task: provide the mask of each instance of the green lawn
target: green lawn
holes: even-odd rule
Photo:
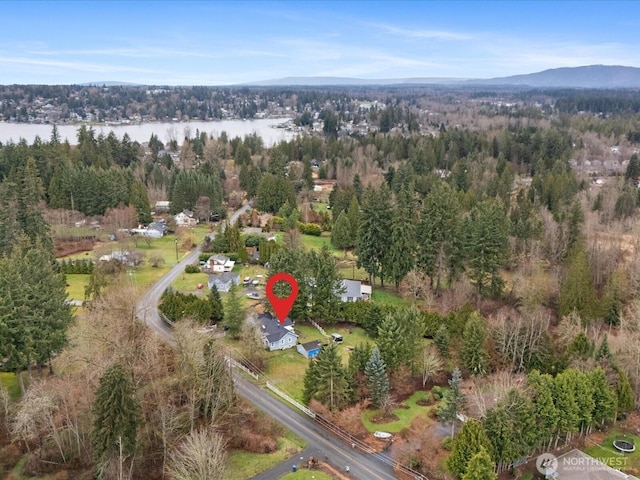
[[[381,289],[380,287],[372,287],[372,300],[379,303],[395,305],[409,305],[406,301],[396,293],[385,287],[385,289]]]
[[[391,433],[396,433],[404,430],[408,428],[416,417],[421,415],[426,416],[432,409],[436,408],[436,404],[429,406],[419,406],[416,402],[427,398],[427,392],[423,391],[417,391],[403,403],[407,408],[397,408],[392,411],[399,419],[392,422],[382,424],[378,423],[373,423],[372,419],[379,415],[379,410],[367,410],[362,413],[362,422],[366,429],[371,432],[379,431],[383,431]]]
[[[19,380],[17,376],[13,373],[4,372],[0,372],[0,383],[3,387],[8,393],[11,399],[15,400],[19,399],[21,393],[20,389]]]
[[[249,479],[257,474],[264,471],[293,456],[293,455],[306,447],[306,443],[301,439],[289,431],[287,431],[284,436],[278,439],[278,450],[268,454],[255,454],[236,450],[232,451],[228,454],[226,477],[241,480]]]
[[[66,289],[67,293],[69,299],[74,300],[84,300],[84,287],[89,284],[90,275],[86,274],[66,274],[66,281],[67,285]]]
[[[194,292],[198,291],[197,285],[202,284],[205,291],[209,288],[207,287],[208,281],[208,274],[204,273],[195,273],[189,274],[184,272],[175,279],[171,285],[172,289],[179,291],[186,292]]]
[[[635,475],[640,469],[640,441],[640,436],[627,434],[627,439],[632,439],[635,443],[637,449],[634,453],[623,454],[619,452],[613,447],[612,443],[615,438],[622,435],[620,431],[616,430],[611,430],[601,445],[593,446],[584,449],[585,453],[614,468],[622,471],[631,470]]]
[[[309,361],[298,352],[295,347],[290,349],[271,352],[268,353],[269,363],[269,367],[267,373],[272,382],[276,384],[278,388],[297,400],[302,401],[304,387],[303,382],[304,375]]]
[[[343,257],[343,250],[338,251],[332,246],[330,238],[330,234],[327,232],[323,232],[321,236],[301,235],[301,242],[306,248],[319,250],[326,245],[332,253],[336,256]]]
[[[280,480],[332,480],[332,477],[325,473],[321,471],[302,469],[296,472],[292,472],[280,478]]]

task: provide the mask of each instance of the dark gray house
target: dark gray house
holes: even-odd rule
[[[265,345],[269,351],[278,350],[282,350],[295,347],[297,344],[298,335],[294,332],[292,321],[287,317],[281,325],[280,321],[269,313],[258,314],[258,325]]]

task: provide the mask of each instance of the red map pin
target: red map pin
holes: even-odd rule
[[[288,273],[280,272],[270,277],[266,284],[266,294],[273,308],[280,323],[284,323],[298,295],[299,289],[296,279]],[[291,292],[289,296],[284,298],[281,298],[275,295],[273,288],[278,281],[283,281],[289,284],[291,288]]]

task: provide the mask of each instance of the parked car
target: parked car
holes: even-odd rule
[[[254,292],[253,292],[245,294],[247,297],[253,300],[260,300],[261,298],[261,297],[258,293]]]

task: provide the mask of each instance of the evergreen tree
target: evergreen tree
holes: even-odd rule
[[[399,308],[387,313],[378,327],[378,345],[382,357],[389,371],[394,371],[401,365],[414,366],[414,361],[417,354],[424,331],[424,327],[420,313],[414,305],[408,308]]]
[[[151,213],[150,204],[145,187],[140,181],[134,181],[131,186],[130,203],[135,208],[138,215],[138,219],[139,223],[146,224],[151,223],[153,220]]]
[[[626,414],[635,408],[635,395],[627,374],[622,370],[618,368],[617,371],[618,377],[618,381],[616,385],[617,411],[618,415],[622,414]]]
[[[349,207],[346,213],[349,222],[351,237],[351,246],[355,246],[358,236],[360,225],[360,204],[357,195],[353,195],[349,204]]]
[[[553,437],[557,430],[558,418],[561,413],[557,409],[553,399],[554,391],[554,384],[553,377],[547,374],[541,375],[536,369],[528,375],[528,383],[534,390],[533,400],[535,417],[538,423],[537,430],[539,434],[538,447],[542,449],[550,448]]]
[[[391,239],[392,212],[390,200],[390,191],[384,183],[378,191],[369,186],[366,191],[362,209],[360,228],[358,236],[357,249],[358,258],[357,263],[358,267],[362,267],[368,274],[372,282],[376,277],[380,278],[381,284],[384,285],[384,279],[388,272],[389,258],[389,247]]]
[[[309,190],[313,190],[314,184],[312,173],[311,163],[309,159],[305,158],[303,161],[303,167],[302,178],[304,182],[305,187]]]
[[[388,273],[395,283],[397,289],[399,286],[400,282],[415,265],[415,252],[417,247],[416,243],[415,222],[414,208],[410,191],[403,188],[397,197],[392,219],[390,243],[388,247],[389,264]]]
[[[452,376],[448,383],[449,385],[449,390],[445,391],[442,402],[438,408],[438,415],[443,422],[452,424],[452,438],[453,436],[455,422],[457,415],[461,410],[465,403],[465,398],[460,389],[462,380],[462,376],[458,366],[452,371]]]
[[[601,425],[608,420],[614,420],[617,412],[617,399],[615,393],[608,384],[605,372],[602,368],[597,368],[585,374],[590,384],[594,405],[592,415],[593,425]]]
[[[336,344],[332,343],[324,347],[321,351],[310,364],[305,375],[305,389],[304,398],[309,399],[314,398],[326,405],[331,410],[341,409],[347,406],[351,397],[346,372],[342,364],[342,361],[338,353]]]
[[[237,294],[237,289],[234,284],[230,289],[228,293],[227,303],[225,308],[224,321],[224,326],[227,330],[230,336],[234,339],[239,339],[246,315],[245,307],[243,307]]]
[[[131,458],[135,453],[137,441],[137,431],[140,415],[139,405],[135,397],[135,391],[130,372],[127,371],[123,365],[116,363],[107,369],[100,379],[93,408],[95,417],[91,434],[91,439],[94,461],[98,478],[104,478],[108,467],[111,462],[119,458],[123,461]]]
[[[346,257],[346,251],[348,248],[353,246],[353,239],[351,227],[348,216],[342,211],[337,218],[331,231],[331,243],[335,248],[344,250]]]
[[[472,456],[469,462],[465,473],[461,478],[464,480],[497,480],[497,475],[494,471],[494,465],[488,452],[482,448]]]
[[[625,179],[635,181],[640,177],[640,160],[637,154],[635,152],[631,157],[626,169],[625,174]]]
[[[558,312],[561,318],[568,315],[575,310],[582,320],[588,321],[596,316],[596,306],[594,301],[597,297],[594,287],[592,283],[591,271],[589,267],[587,256],[582,247],[578,244],[567,260],[568,264],[567,271],[560,287],[558,303]]]
[[[420,222],[417,229],[418,257],[418,264],[422,271],[431,278],[432,287],[439,291],[443,277],[447,277],[450,282],[457,277],[462,270],[462,236],[461,209],[456,192],[447,184],[443,182],[437,182],[425,199]]]
[[[456,478],[464,478],[468,470],[472,458],[479,453],[483,452],[485,453],[491,451],[491,444],[487,436],[481,423],[474,419],[469,419],[464,423],[460,432],[453,441],[452,453],[447,459],[446,463],[449,470]]]
[[[449,349],[450,339],[449,330],[446,324],[442,323],[439,327],[434,337],[434,342],[440,354],[443,358],[447,358],[449,353]]]
[[[214,323],[222,322],[224,319],[224,309],[222,301],[218,290],[215,284],[211,288],[208,298],[212,311],[211,318],[211,322]]]
[[[66,331],[73,318],[71,308],[67,303],[66,284],[64,275],[58,271],[50,251],[37,240],[33,244],[24,237],[19,237],[13,242],[23,240],[13,247],[10,256],[0,256],[0,345],[0,369],[17,372],[30,367],[34,364],[44,365],[57,353],[61,351],[66,341]]]
[[[508,218],[505,214],[503,204],[499,200],[491,199],[478,203],[471,213],[466,225],[466,255],[469,260],[470,270],[470,277],[476,284],[480,293],[500,294],[504,283],[498,273],[508,259],[509,249],[509,229]]]
[[[608,336],[605,334],[602,341],[595,354],[595,359],[600,360],[604,359],[607,360],[611,360],[612,356],[608,344]]]
[[[334,257],[325,244],[319,251],[312,251],[308,254],[311,271],[311,276],[314,280],[310,290],[310,304],[311,302],[310,312],[313,317],[317,319],[321,319],[329,323],[335,322],[341,307],[341,302],[340,297],[344,292],[344,288],[337,264]]]
[[[389,379],[386,370],[385,364],[380,355],[380,352],[377,346],[373,350],[371,356],[365,366],[365,374],[367,378],[368,385],[373,405],[376,408],[384,408],[388,405],[389,393]]]
[[[261,178],[256,194],[256,208],[261,211],[265,212],[276,213],[286,201],[291,205],[296,205],[295,191],[290,181],[283,176],[276,176],[271,174],[267,174]]]
[[[486,331],[483,318],[475,311],[467,321],[464,330],[463,336],[462,359],[464,367],[473,375],[483,375],[487,373],[488,367],[488,355],[484,345],[486,337]]]

